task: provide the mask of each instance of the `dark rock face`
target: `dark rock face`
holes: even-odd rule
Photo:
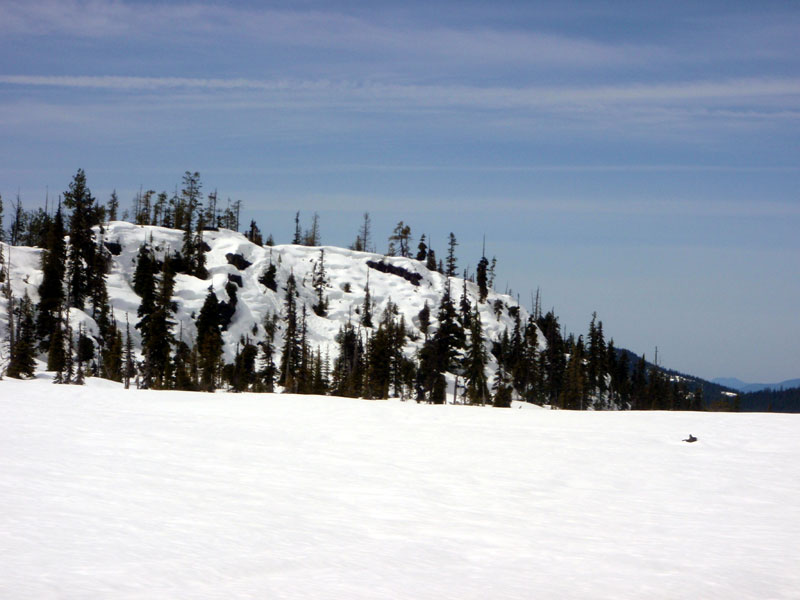
[[[104,244],[105,248],[108,249],[111,254],[115,256],[119,256],[121,254],[122,248],[121,244],[114,242],[110,242],[106,241]]]
[[[392,274],[403,278],[415,286],[419,286],[422,279],[422,274],[411,272],[404,268],[386,263],[383,262],[367,261],[368,267],[378,270],[379,272]]]
[[[238,254],[229,253],[225,255],[228,262],[239,270],[245,270],[253,264],[246,260],[242,255]]]

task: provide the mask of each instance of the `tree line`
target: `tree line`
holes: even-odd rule
[[[56,383],[81,383],[88,374],[144,388],[212,391],[222,388],[236,391],[273,392],[279,387],[288,392],[376,398],[395,396],[439,404],[449,401],[507,407],[515,399],[567,409],[703,409],[702,388],[692,389],[641,359],[634,365],[605,338],[602,322],[594,314],[586,336],[564,335],[554,311],[542,314],[538,294],[531,313],[525,319],[519,306],[489,300],[497,260],[488,261],[484,250],[474,273],[462,271],[461,290],[450,289],[458,274],[455,234],[450,233],[445,258],[439,261],[422,234],[415,253],[411,248],[411,228],[401,220],[389,236],[386,255],[407,257],[449,277],[438,306],[425,305],[417,316],[418,327],[411,327],[392,303],[375,315],[367,282],[363,301],[337,333],[335,357],[311,345],[308,334],[309,310],[323,318],[327,313],[325,253],[321,247],[310,280],[316,301],[309,307],[299,301],[298,284],[292,272],[279,288],[276,264],[271,261],[258,280],[265,289],[283,295],[282,312],[265,316],[263,323],[238,341],[232,363],[224,360],[223,336],[236,310],[238,284],[229,280],[222,302],[211,289],[193,323],[197,334],[190,338],[175,321],[174,286],[177,272],[206,280],[204,231],[220,227],[239,228],[240,202],[218,209],[215,190],[203,201],[199,173],[185,172],[181,188],[170,197],[150,191],[137,193],[130,216],[135,223],[183,230],[181,249],[160,254],[146,242],[138,250],[132,286],[139,299],[136,322],[119,326],[111,308],[105,282],[113,259],[104,238],[104,224],[118,216],[116,192],[103,207],[92,197],[83,171],[79,169],[52,215],[47,210],[24,213],[18,199],[8,237],[2,225],[2,201],[0,197],[0,234],[12,244],[43,247],[38,303],[12,296],[7,264],[0,247],[0,276],[8,308],[8,334],[5,373],[12,377],[32,376],[37,356],[44,357]],[[512,325],[492,341],[483,332],[481,308],[510,317]],[[292,242],[317,247],[321,242],[318,214],[304,232],[297,212]],[[369,214],[364,213],[351,249],[375,251]],[[256,245],[273,245],[272,234],[265,240],[254,220],[244,234]],[[70,307],[82,310],[94,320],[92,328],[70,322]],[[410,337],[421,342],[420,350],[410,357],[403,351]],[[478,285],[477,301],[467,293],[467,280]],[[140,333],[140,352],[134,350],[132,328]],[[498,365],[491,380],[486,375],[490,363]]]

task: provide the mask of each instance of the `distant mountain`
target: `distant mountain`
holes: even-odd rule
[[[653,363],[646,361],[647,369],[657,368],[668,375],[670,379],[684,382],[690,391],[694,391],[700,386],[703,390],[703,394],[705,405],[710,406],[723,402],[730,402],[733,396],[735,396],[738,389],[731,385],[722,383],[718,380],[709,381],[696,376],[687,374],[660,366],[656,367]],[[628,363],[632,372],[634,367],[641,357],[628,349],[618,349],[618,353],[627,355]]]
[[[712,382],[745,393],[756,392],[764,390],[779,390],[800,387],[800,379],[796,379],[786,380],[779,383],[751,383],[745,382],[737,378],[715,378]]]
[[[800,413],[800,386],[791,388],[778,390],[767,389],[743,394],[737,399],[742,412],[769,412],[792,413]]]

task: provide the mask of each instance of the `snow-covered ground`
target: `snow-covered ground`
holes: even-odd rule
[[[621,412],[598,413],[480,408],[303,396],[208,394],[124,390],[116,384],[91,379],[86,387],[56,386],[40,381],[0,381],[0,598],[335,598],[482,599],[493,598],[796,599],[800,594],[800,419],[797,415]],[[680,441],[691,433],[700,439],[694,445]]]

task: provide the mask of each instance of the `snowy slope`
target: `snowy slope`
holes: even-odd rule
[[[796,477],[800,454],[797,415],[516,410],[498,411],[469,407],[287,395],[213,394],[125,390],[113,383],[90,379],[86,386],[53,386],[48,379],[0,382],[0,595],[18,600],[46,598],[171,599],[175,598],[456,599],[795,599],[800,589],[800,479]],[[700,439],[693,445],[679,441],[691,432]]]
[[[226,361],[232,362],[238,341],[245,335],[262,341],[265,336],[263,324],[265,316],[283,312],[285,282],[293,271],[301,301],[308,307],[309,344],[334,358],[338,351],[334,338],[342,325],[350,319],[357,325],[360,317],[355,312],[363,307],[367,277],[373,306],[373,322],[377,325],[389,302],[396,304],[415,340],[410,338],[404,352],[410,355],[422,346],[424,339],[419,330],[418,314],[426,301],[431,309],[432,331],[436,329],[437,309],[448,281],[447,277],[429,270],[420,262],[412,259],[360,252],[334,247],[324,246],[324,264],[329,283],[326,293],[330,306],[327,317],[317,317],[310,308],[317,302],[311,279],[314,265],[320,258],[320,248],[290,245],[263,247],[253,244],[241,234],[227,230],[204,232],[204,241],[212,248],[206,254],[208,279],[204,280],[181,274],[177,274],[174,298],[177,304],[175,334],[191,344],[196,332],[193,320],[199,312],[210,287],[221,301],[229,300],[225,289],[229,276],[241,276],[243,285],[237,292],[238,302],[233,320],[224,336]],[[121,244],[122,252],[113,258],[113,265],[107,279],[108,292],[118,326],[124,330],[127,315],[137,346],[140,342],[138,331],[132,328],[137,321],[138,296],[132,291],[132,281],[138,248],[147,241],[154,249],[159,260],[167,253],[182,249],[182,232],[155,226],[140,226],[125,222],[113,222],[106,227],[105,241]],[[11,252],[12,289],[18,298],[26,291],[34,301],[38,301],[37,287],[41,283],[40,250],[31,248],[6,248],[6,255]],[[514,328],[507,307],[518,305],[513,298],[490,291],[488,302],[480,305],[484,336],[492,340],[499,339],[505,327]],[[421,275],[420,285],[416,286],[398,275],[380,272],[367,266],[368,261],[385,262]],[[257,281],[271,261],[277,266],[278,293],[273,292]],[[73,329],[80,322],[87,323],[90,331],[96,331],[93,321],[79,310],[71,309]],[[449,277],[453,302],[457,305],[462,293],[463,279]],[[239,255],[252,264],[242,271],[228,262],[227,254]],[[473,305],[477,303],[478,289],[476,284],[467,281],[467,291]],[[506,308],[497,316],[492,305],[499,299]],[[529,314],[520,306],[523,323]],[[282,334],[279,330],[277,348],[282,342]]]

